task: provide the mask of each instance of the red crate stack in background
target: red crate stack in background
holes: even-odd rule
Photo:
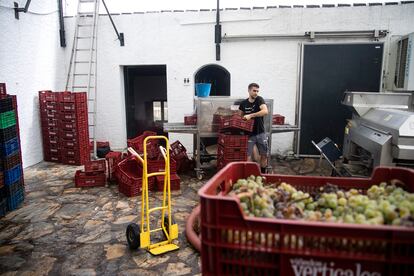
[[[74,93],[66,91],[64,92],[39,91],[39,100],[43,140],[44,157],[45,161],[60,162],[66,164],[77,165],[81,165],[90,159],[89,146],[88,121],[87,99],[86,92],[78,92]]]
[[[237,161],[247,161],[247,153],[248,135],[237,135],[220,133],[218,137],[217,160],[217,169],[219,170],[229,163]]]

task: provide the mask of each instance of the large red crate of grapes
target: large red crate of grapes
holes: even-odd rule
[[[236,162],[228,165],[209,180],[199,191],[201,207],[201,236],[202,246],[201,263],[203,275],[304,275],[413,275],[414,267],[414,227],[382,225],[367,225],[321,222],[314,222],[284,219],[247,217],[243,214],[237,197],[225,196],[237,180],[251,175],[260,176],[260,169],[257,164],[249,162]],[[342,178],[309,176],[265,175],[268,183],[288,183],[294,187],[310,193],[330,183],[344,189],[358,189],[364,192],[373,185],[388,181],[396,181],[405,184],[404,189],[410,193],[414,193],[414,169],[384,167],[375,169],[370,178]]]

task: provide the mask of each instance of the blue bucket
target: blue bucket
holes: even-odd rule
[[[196,83],[195,85],[196,93],[198,97],[208,97],[210,93],[211,88],[211,84],[209,83]]]

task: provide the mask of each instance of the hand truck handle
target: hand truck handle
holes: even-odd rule
[[[162,147],[164,146],[159,146],[160,151],[162,154],[165,160],[167,159],[167,152],[166,148]]]
[[[144,164],[144,161],[140,155],[131,147],[130,147],[127,149],[130,154],[134,156],[143,164]]]

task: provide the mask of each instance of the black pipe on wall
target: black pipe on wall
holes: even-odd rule
[[[57,0],[58,4],[59,20],[59,28],[60,42],[60,46],[62,47],[66,47],[65,32],[64,26],[63,13],[62,0]]]
[[[216,53],[216,61],[220,61],[221,58],[220,53],[221,34],[220,15],[219,0],[217,0],[216,20],[215,31],[215,35]]]

